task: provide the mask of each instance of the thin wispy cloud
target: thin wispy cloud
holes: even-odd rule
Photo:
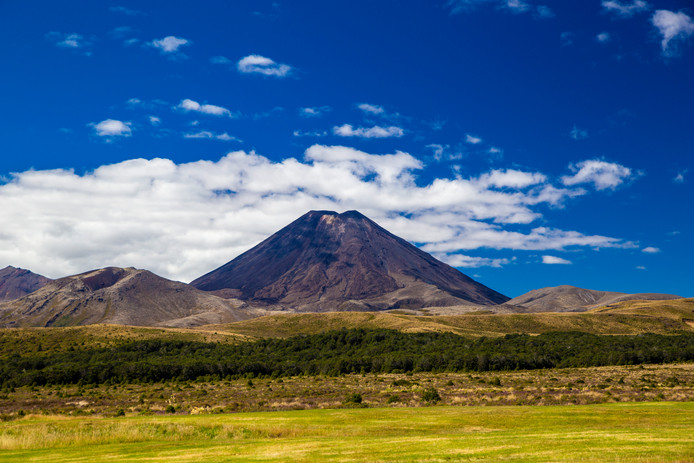
[[[603,9],[608,12],[613,13],[620,17],[630,17],[638,13],[647,11],[650,9],[650,5],[646,2],[642,0],[634,0],[630,2],[628,1],[624,2],[616,0],[603,0],[602,5]]]
[[[685,182],[685,176],[688,172],[688,170],[686,168],[685,170],[678,172],[674,178],[673,177],[673,182],[679,184],[681,184]]]
[[[210,58],[210,62],[213,64],[229,65],[233,63],[234,62],[230,59],[224,56],[215,56]]]
[[[381,127],[383,126],[361,127],[356,128],[349,124],[345,124],[343,125],[333,127],[333,134],[342,137],[376,138],[388,138],[393,137],[398,138],[404,136],[405,132],[402,128],[395,126]]]
[[[642,249],[642,251],[643,253],[652,254],[660,253],[662,251],[658,248],[654,247],[646,247]]]
[[[230,136],[227,132],[221,133],[216,133],[209,131],[197,131],[199,132],[187,133],[183,134],[183,137],[187,139],[210,139],[222,141],[231,141],[242,142],[238,137]]]
[[[574,196],[588,194],[584,190],[559,188],[550,184],[549,177],[539,172],[490,171],[471,177],[440,178],[424,181],[418,177],[425,165],[408,153],[372,154],[342,146],[311,145],[301,158],[288,158],[276,162],[252,152],[233,151],[217,161],[201,161],[177,164],[167,159],[136,159],[99,167],[82,175],[70,169],[30,170],[14,174],[0,186],[0,207],[5,221],[13,224],[0,235],[0,259],[54,277],[109,265],[144,267],[169,278],[188,281],[235,257],[310,209],[360,210],[386,228],[459,266],[504,265],[511,260],[509,255],[491,259],[464,256],[460,250],[488,249],[533,251],[604,247],[634,247],[622,239],[534,225],[548,205],[560,204]],[[112,135],[126,130],[113,125],[106,131]]]
[[[186,112],[193,112],[210,115],[233,117],[233,113],[228,109],[220,106],[208,104],[201,104],[196,101],[189,99],[184,99],[174,108]]]
[[[589,133],[585,130],[581,129],[574,125],[572,129],[569,133],[569,135],[572,139],[577,140],[582,140],[587,138]]]
[[[499,10],[504,10],[515,14],[528,13],[533,13],[533,16],[538,19],[547,19],[555,17],[554,13],[547,5],[533,5],[532,3],[522,0],[448,0],[446,6],[449,10],[451,14],[458,14],[471,11],[484,4],[494,5]]]
[[[52,31],[45,35],[46,39],[55,46],[60,48],[69,49],[89,56],[91,53],[90,49],[94,43],[80,34],[74,33],[64,33]]]
[[[258,74],[280,78],[287,77],[292,70],[292,67],[286,64],[280,64],[269,58],[259,55],[248,55],[238,61],[237,66],[238,71],[245,74]]]
[[[145,13],[139,10],[132,9],[122,6],[111,6],[113,7],[109,7],[109,11],[110,11],[114,13],[118,13],[130,16],[141,16],[145,15]]]
[[[331,111],[331,106],[320,106],[318,107],[305,107],[299,108],[299,115],[303,117],[312,118],[321,117],[327,112]]]
[[[690,38],[694,33],[694,22],[691,17],[680,11],[676,13],[668,10],[657,10],[651,18],[651,22],[655,26],[662,37],[661,44],[661,49],[664,56],[675,56],[679,54],[680,49]]]

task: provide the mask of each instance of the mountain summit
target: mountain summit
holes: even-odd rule
[[[51,282],[52,280],[43,276],[34,273],[28,270],[9,266],[0,270],[0,302],[16,299],[37,290]]]
[[[348,211],[340,214],[330,211],[310,211],[248,251],[215,270],[190,283],[198,289],[215,292],[226,297],[236,297],[254,304],[275,305],[301,311],[377,310],[459,305],[491,305],[506,302],[509,298],[473,280],[462,273],[386,230],[357,211]]]

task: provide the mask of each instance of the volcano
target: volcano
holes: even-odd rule
[[[438,306],[469,305],[494,305],[506,302],[509,298],[477,282],[455,269],[389,232],[357,211],[340,213],[329,211],[310,211],[248,251],[215,270],[191,282],[192,286],[205,291],[212,291],[221,296],[238,298],[255,305],[274,306],[301,311],[384,310],[401,308],[414,309]]]

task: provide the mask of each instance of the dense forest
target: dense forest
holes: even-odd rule
[[[281,339],[266,339],[232,345],[184,341],[156,340],[123,343],[115,346],[99,348],[81,347],[60,352],[20,354],[15,353],[0,360],[0,382],[3,387],[56,384],[96,384],[120,382],[151,382],[269,376],[274,377],[302,375],[338,375],[354,373],[375,373],[489,371],[677,362],[694,360],[694,334],[666,335],[607,336],[575,332],[557,332],[538,335],[507,335],[503,337],[470,339],[449,333],[406,333],[382,329],[371,330],[352,329]]]

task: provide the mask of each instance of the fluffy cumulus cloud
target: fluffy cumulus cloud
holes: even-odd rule
[[[115,137],[128,137],[132,135],[131,123],[112,119],[107,119],[97,123],[90,124],[97,136],[110,138]]]
[[[573,176],[565,176],[561,178],[565,186],[571,186],[588,183],[592,183],[597,190],[614,189],[629,179],[633,177],[634,173],[630,168],[617,164],[595,159],[584,161],[571,166],[571,170],[575,172]]]
[[[673,56],[677,54],[680,46],[694,34],[694,22],[691,17],[682,12],[674,12],[666,10],[657,10],[652,17],[651,22],[658,30],[662,37],[661,44],[661,48],[664,55],[669,56]]]
[[[656,254],[660,252],[660,249],[655,247],[646,247],[642,249],[642,252],[650,254]]]
[[[642,0],[634,0],[630,2],[623,2],[616,0],[603,0],[602,5],[605,11],[616,14],[622,17],[630,17],[640,12],[646,11],[650,9],[650,5],[646,2]]]
[[[542,173],[511,170],[491,171],[475,177],[440,178],[418,182],[423,163],[406,152],[377,155],[342,146],[313,145],[306,150],[303,157],[272,161],[253,152],[233,151],[217,161],[201,161],[179,164],[166,159],[135,159],[101,167],[83,174],[68,170],[32,170],[15,174],[0,186],[0,207],[5,221],[14,225],[0,231],[0,263],[21,266],[54,277],[109,265],[144,267],[166,277],[188,281],[230,260],[311,209],[343,210],[358,209],[391,231],[458,266],[504,265],[508,260],[473,256],[476,249],[555,250],[587,246],[591,248],[634,246],[620,239],[534,225],[545,206],[560,205],[572,196],[587,193],[582,190],[555,187]]]
[[[565,265],[572,264],[572,262],[568,260],[559,257],[548,255],[543,255],[542,258],[542,263],[547,264],[561,264]]]
[[[173,54],[178,53],[181,47],[189,45],[190,41],[186,39],[173,36],[168,36],[161,39],[156,39],[148,43],[155,48],[159,49],[163,54]]]
[[[393,137],[398,138],[404,136],[404,131],[402,128],[395,126],[390,126],[386,127],[376,126],[366,128],[362,127],[355,128],[349,124],[345,124],[340,126],[335,126],[333,129],[333,134],[342,137],[378,138],[388,138]]]
[[[249,55],[239,60],[237,64],[237,68],[239,72],[249,74],[260,74],[280,78],[288,76],[292,70],[292,67],[286,64],[280,64],[269,58],[258,55]]]
[[[184,99],[174,108],[187,112],[194,112],[211,115],[220,116],[225,116],[232,117],[231,111],[226,108],[219,106],[208,104],[201,104],[193,100],[188,99]]]

